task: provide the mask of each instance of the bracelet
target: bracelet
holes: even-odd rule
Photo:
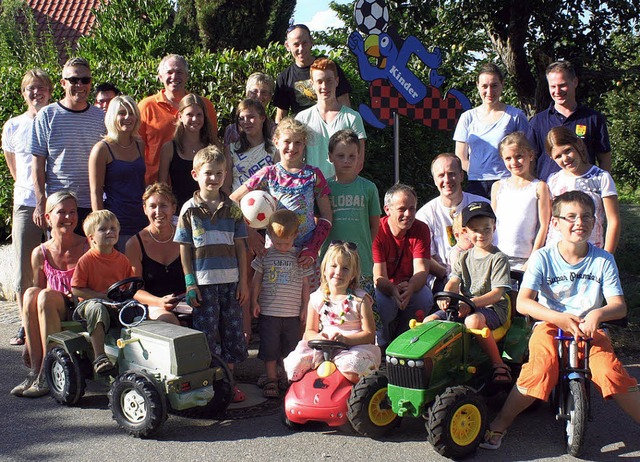
[[[188,286],[196,286],[197,284],[197,282],[195,276],[192,274],[185,274],[185,285]]]

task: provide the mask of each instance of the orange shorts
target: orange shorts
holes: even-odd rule
[[[523,365],[522,370],[516,384],[522,394],[547,401],[558,380],[559,374],[558,356],[555,337],[558,331],[557,326],[547,322],[542,322],[535,327],[529,342],[529,362]],[[637,390],[638,384],[636,380],[629,375],[615,355],[610,340],[602,330],[598,330],[592,339],[589,360],[589,368],[591,372],[591,380],[600,390],[604,398],[608,398],[612,395]]]

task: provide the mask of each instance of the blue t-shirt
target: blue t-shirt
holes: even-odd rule
[[[535,115],[531,120],[527,137],[537,154],[537,176],[542,180],[546,181],[551,174],[561,169],[550,156],[546,154],[545,143],[548,132],[553,128],[559,126],[565,126],[573,131],[584,141],[587,148],[590,164],[596,165],[596,154],[611,152],[611,147],[605,117],[601,113],[584,106],[578,106],[570,116],[566,117],[555,110],[553,102],[549,108]]]
[[[623,295],[617,267],[613,256],[604,250],[596,247],[589,243],[589,248],[587,254],[581,261],[574,265],[570,265],[564,260],[559,251],[557,245],[545,247],[534,252],[531,256],[521,286],[538,292],[539,302],[550,309],[583,317],[591,310],[602,307],[603,299],[615,296]]]

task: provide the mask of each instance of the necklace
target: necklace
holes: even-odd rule
[[[131,140],[129,144],[130,145],[124,146],[116,141],[114,141],[119,147],[123,149],[127,149],[131,147],[134,143],[134,140]]]
[[[164,244],[172,241],[174,235],[175,229],[172,224],[171,226],[172,230],[171,234],[169,238],[165,240],[159,240],[155,238],[150,229],[148,229],[148,233],[152,240],[160,244]]]

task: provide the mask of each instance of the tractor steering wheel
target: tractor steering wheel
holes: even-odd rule
[[[458,293],[445,291],[441,291],[434,295],[434,299],[437,303],[438,300],[448,298],[450,302],[448,307],[446,311],[447,315],[447,320],[457,320],[458,316],[457,315],[459,307],[459,303],[462,302],[466,304],[470,307],[470,312],[474,313],[477,309],[473,301],[469,298],[463,295]]]
[[[342,342],[332,340],[324,339],[314,339],[308,341],[309,347],[322,352],[325,361],[331,360],[335,355],[337,351],[341,350],[345,350],[350,349],[348,345]]]
[[[136,292],[144,286],[144,279],[137,277],[130,277],[117,282],[110,286],[107,290],[107,298],[119,303],[132,299]]]

